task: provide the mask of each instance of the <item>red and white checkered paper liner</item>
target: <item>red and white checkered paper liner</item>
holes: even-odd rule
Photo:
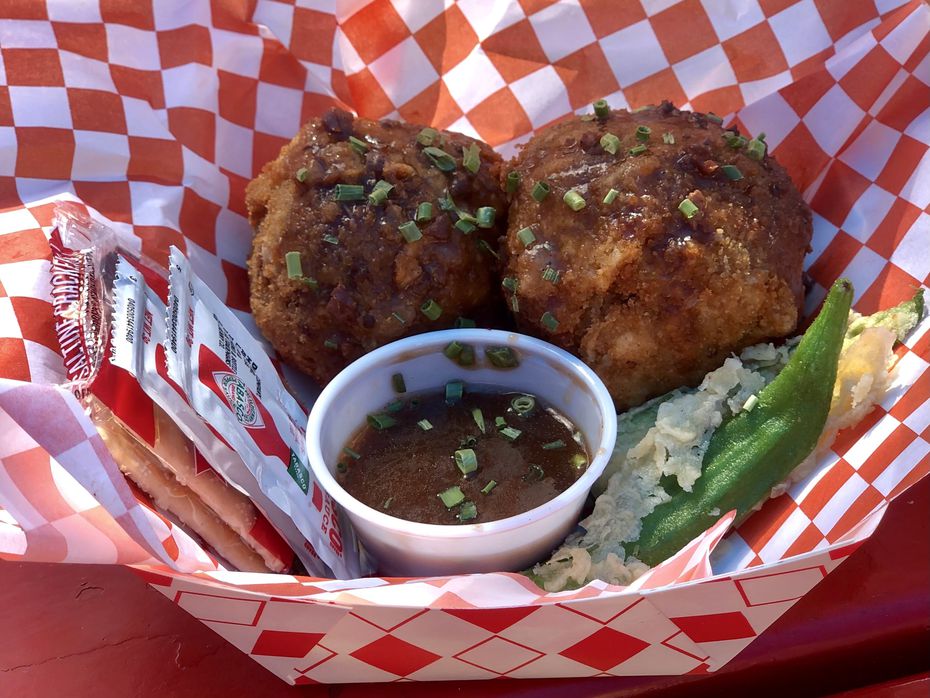
[[[730,115],[750,133],[765,131],[772,152],[788,169],[814,210],[815,233],[808,268],[817,285],[807,304],[812,310],[834,277],[851,277],[862,313],[896,303],[930,280],[930,10],[918,0],[595,0],[445,1],[399,0],[208,2],[20,0],[0,6],[0,378],[0,558],[131,564],[149,583],[277,675],[294,683],[467,678],[674,674],[715,670],[729,660],[850,554],[873,531],[889,501],[930,471],[930,332],[926,321],[899,352],[899,378],[884,402],[857,427],[842,434],[817,472],[766,506],[727,538],[711,572],[707,553],[730,525],[727,519],[627,590],[597,582],[577,591],[546,595],[521,576],[497,574],[418,580],[325,580],[225,572],[189,538],[135,498],[72,397],[42,386],[64,378],[50,308],[48,231],[55,199],[78,199],[114,226],[128,250],[164,265],[170,243],[185,249],[197,272],[249,323],[245,261],[252,238],[243,207],[244,186],[308,118],[333,104],[344,104],[369,117],[396,117],[478,135],[508,155],[535,130],[605,96],[614,107],[634,107],[668,98],[678,105]]]

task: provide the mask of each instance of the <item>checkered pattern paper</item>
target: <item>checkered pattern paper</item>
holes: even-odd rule
[[[613,107],[637,107],[667,98],[679,106],[715,112],[765,140],[812,206],[815,232],[807,267],[815,283],[807,308],[814,311],[832,280],[845,275],[856,285],[855,308],[866,313],[898,302],[930,281],[930,9],[918,0],[550,0],[426,2],[415,0],[278,0],[195,2],[23,0],[0,7],[0,378],[0,556],[11,558],[132,564],[145,580],[271,671],[292,683],[700,673],[721,667],[857,548],[878,524],[887,502],[930,471],[930,323],[925,322],[900,350],[895,387],[863,423],[843,434],[815,472],[722,539],[728,518],[628,589],[595,583],[576,591],[545,595],[523,577],[503,573],[422,580],[324,580],[224,572],[186,535],[132,497],[75,401],[41,386],[64,379],[50,306],[48,230],[56,200],[76,200],[113,227],[127,250],[164,267],[169,245],[180,246],[199,275],[249,324],[245,264],[252,234],[244,216],[243,187],[307,119],[334,104],[366,116],[398,118],[477,135],[509,156],[537,130],[606,97]]]

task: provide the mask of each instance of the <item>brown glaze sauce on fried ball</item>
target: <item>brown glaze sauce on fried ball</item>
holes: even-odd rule
[[[755,160],[744,141],[735,140],[714,120],[700,114],[680,111],[667,103],[633,113],[612,110],[605,118],[575,117],[548,128],[530,140],[510,166],[522,176],[511,206],[505,245],[505,288],[516,288],[516,317],[519,328],[562,346],[586,361],[604,381],[621,410],[683,385],[695,385],[731,353],[751,344],[788,334],[796,328],[803,298],[802,264],[812,233],[810,212],[783,168],[767,155]],[[585,207],[574,211],[562,198],[571,189],[584,199]],[[540,202],[531,195],[536,182],[546,182],[552,191]],[[607,152],[600,141],[607,133],[618,137],[616,153]],[[690,219],[678,208],[687,198],[697,210]],[[518,232],[529,227],[535,239],[527,245]],[[603,203],[612,188],[618,191],[611,203]],[[649,135],[636,133],[641,125],[650,129]],[[629,151],[643,145],[645,152]]]
[[[499,186],[501,158],[486,145],[461,134],[439,131],[432,142],[455,159],[453,171],[440,170],[417,139],[423,127],[391,121],[375,122],[335,109],[309,122],[248,187],[246,197],[250,220],[257,232],[249,262],[251,305],[258,327],[284,359],[324,383],[354,359],[379,346],[408,335],[451,327],[459,316],[488,321],[500,314],[496,249],[506,218],[506,199]],[[472,217],[480,207],[494,207],[497,217],[493,226],[466,231],[455,227],[459,214],[441,210],[440,200],[448,200]],[[420,203],[432,204],[432,219],[418,223],[420,238],[409,242],[400,227],[414,220]],[[337,200],[336,185],[363,185],[365,199],[358,201]],[[370,204],[366,198],[381,179],[393,187],[381,205]],[[478,146],[480,165],[474,174],[463,166],[463,149]],[[289,277],[285,257],[288,252],[298,252],[303,280]],[[431,301],[429,316],[420,310]]]

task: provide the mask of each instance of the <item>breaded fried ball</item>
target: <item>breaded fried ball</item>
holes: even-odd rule
[[[695,385],[730,354],[755,343],[784,336],[796,329],[803,297],[802,265],[812,234],[811,213],[783,168],[765,153],[765,142],[725,130],[713,116],[681,111],[665,103],[636,112],[612,111],[602,118],[578,117],[559,123],[532,138],[510,165],[522,178],[509,211],[504,286],[520,329],[567,348],[589,364],[606,383],[620,411],[678,387]],[[552,191],[539,200],[546,185]]]
[[[247,188],[249,218],[256,231],[249,263],[251,305],[258,327],[283,358],[324,384],[354,359],[379,346],[408,335],[452,327],[459,317],[485,321],[501,309],[496,248],[506,221],[506,200],[499,186],[501,158],[487,146],[466,136],[393,121],[372,121],[335,109],[309,122]]]

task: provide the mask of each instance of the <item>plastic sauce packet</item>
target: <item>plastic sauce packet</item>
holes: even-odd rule
[[[290,516],[338,578],[357,578],[365,572],[352,528],[341,517],[334,501],[315,481],[307,466],[305,439],[306,414],[287,390],[262,347],[236,317],[190,269],[188,260],[173,246],[170,253],[167,334],[168,375],[183,388],[192,406],[243,458],[264,492]]]
[[[263,494],[240,457],[205,424],[187,402],[179,387],[168,378],[164,345],[166,305],[146,283],[141,270],[124,257],[117,256],[113,286],[111,363],[132,375],[153,403],[159,440],[155,449],[181,485],[190,489],[252,548],[262,557],[269,569],[280,573],[289,570],[293,561],[293,549],[298,551],[302,561],[312,575],[327,573],[313,551],[306,551],[304,538],[290,519]],[[161,444],[173,449],[168,455],[159,452]],[[256,505],[264,512],[268,519],[261,515]]]

